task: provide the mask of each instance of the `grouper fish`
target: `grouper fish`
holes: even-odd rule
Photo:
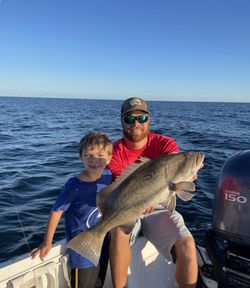
[[[195,185],[193,182],[196,178],[198,170],[203,167],[203,162],[205,155],[201,152],[181,152],[173,154],[165,155],[151,160],[147,158],[140,157],[138,163],[133,164],[126,169],[113,183],[102,190],[97,195],[96,202],[102,216],[96,225],[81,233],[67,243],[67,247],[74,250],[91,261],[96,266],[98,265],[102,246],[105,235],[109,231],[114,227],[121,226],[126,233],[130,233],[137,218],[141,216],[147,208],[161,204],[172,213],[176,205],[176,195],[183,200],[187,201],[191,199],[195,193]]]

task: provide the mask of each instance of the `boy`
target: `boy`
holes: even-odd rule
[[[79,156],[85,169],[77,176],[71,177],[62,189],[54,205],[49,218],[43,244],[31,251],[32,259],[39,255],[42,262],[52,248],[52,242],[55,231],[63,212],[65,212],[65,219],[66,237],[68,241],[83,231],[96,224],[99,216],[98,210],[96,207],[96,194],[102,189],[112,182],[112,176],[110,170],[106,169],[106,165],[110,163],[112,152],[112,143],[104,133],[92,132],[82,138],[79,145]],[[71,287],[88,288],[102,287],[102,282],[98,274],[101,266],[96,267],[87,259],[74,251],[69,249],[69,261],[71,268]],[[101,256],[100,264],[103,260]]]

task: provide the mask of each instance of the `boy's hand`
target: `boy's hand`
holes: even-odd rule
[[[46,257],[51,249],[52,248],[52,244],[43,244],[38,247],[32,250],[30,254],[33,260],[38,254],[39,256],[39,258],[43,261],[44,261],[44,257]]]

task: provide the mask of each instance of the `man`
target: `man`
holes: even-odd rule
[[[150,114],[147,103],[142,99],[138,97],[133,97],[124,101],[121,111],[121,121],[124,137],[114,143],[112,160],[109,165],[109,167],[116,178],[129,165],[135,162],[140,155],[152,159],[164,154],[175,153],[179,151],[178,146],[174,140],[168,137],[150,132]],[[176,259],[175,267],[176,279],[180,288],[185,287],[195,287],[198,273],[198,269],[194,239],[186,227],[182,217],[177,211],[171,213],[162,207],[160,210],[155,207],[149,207],[145,212],[145,217],[143,217],[141,227],[143,234],[157,249],[166,259],[172,261],[170,251],[174,252]],[[111,231],[110,248],[109,252],[112,280],[114,288],[121,288],[126,287],[128,266],[131,260],[130,239],[130,235],[126,234],[118,227]]]

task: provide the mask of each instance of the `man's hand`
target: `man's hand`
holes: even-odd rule
[[[153,212],[154,210],[154,206],[150,206],[152,207],[147,208],[143,214],[149,214]]]

